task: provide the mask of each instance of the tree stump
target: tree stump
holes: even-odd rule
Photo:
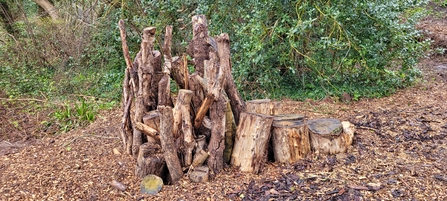
[[[346,133],[342,133],[343,130],[341,122],[336,119],[327,118],[329,119],[317,119],[308,121],[308,126],[311,142],[311,146],[313,151],[317,153],[326,154],[333,154],[342,153],[346,152],[349,145],[347,141],[350,137]],[[352,136],[351,139],[352,142]]]
[[[268,115],[272,115],[272,104],[270,99],[259,99],[255,100],[251,100],[246,102],[246,112],[256,113],[261,114]]]
[[[272,136],[272,140],[274,156],[275,161],[283,163],[291,164],[304,157],[311,151],[309,139],[309,135],[306,123],[302,120],[275,120],[273,123]]]
[[[139,149],[139,153],[137,158],[137,162],[135,171],[135,175],[138,177],[142,178],[150,174],[153,174],[162,177],[166,166],[165,160],[161,151],[161,149],[160,145],[154,143],[150,143],[149,142],[142,144]]]
[[[262,166],[267,160],[267,146],[269,141],[271,128],[273,120],[273,116],[266,115],[254,113],[242,112],[240,118],[240,123],[237,128],[232,157],[231,164],[235,166],[239,166],[241,171],[244,172],[259,173]]]

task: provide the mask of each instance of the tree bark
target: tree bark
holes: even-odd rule
[[[263,114],[268,115],[273,115],[272,107],[272,103],[270,99],[256,99],[258,100],[253,100],[247,101],[246,110],[247,112]]]
[[[193,150],[195,146],[195,141],[193,131],[193,126],[192,126],[190,113],[191,107],[190,109],[191,98],[193,94],[192,91],[186,90],[182,90],[185,94],[184,98],[181,102],[181,108],[180,106],[182,121],[182,130],[184,141],[184,148],[183,152],[184,160],[184,165],[187,166],[191,165],[193,158]]]
[[[160,145],[148,142],[141,145],[139,149],[139,153],[137,159],[135,174],[137,177],[142,178],[150,174],[152,174],[156,175],[160,177],[163,177],[163,173],[165,168],[166,163],[162,153]]]
[[[227,103],[222,96],[212,104],[210,110],[210,116],[212,124],[211,137],[208,146],[209,157],[207,163],[210,170],[210,176],[213,177],[223,169],[223,163],[224,165],[223,156],[225,148],[225,141],[226,107]]]
[[[160,139],[162,147],[163,153],[171,178],[173,184],[175,184],[182,178],[183,174],[182,168],[180,164],[180,161],[177,155],[177,149],[175,145],[172,133],[173,117],[172,108],[168,106],[159,105],[158,110],[160,113]]]
[[[272,135],[272,142],[275,161],[282,163],[292,164],[298,160],[303,158],[311,151],[309,139],[309,135],[307,125],[304,121],[298,120],[274,120],[273,124]]]
[[[342,133],[343,129],[342,125],[340,121],[336,119],[316,119],[308,121],[308,126],[311,142],[312,151],[323,154],[333,154],[342,153],[346,152],[349,145],[349,137],[347,137],[345,133]]]
[[[207,42],[208,36],[208,27],[206,19],[207,18],[203,15],[196,15],[192,17],[193,33],[193,52],[196,72],[198,72],[199,76],[203,77],[204,75],[204,61],[209,59],[208,53],[209,51],[209,47]]]
[[[233,150],[234,142],[234,138],[236,130],[236,125],[234,119],[233,112],[232,114],[231,106],[230,102],[227,101],[226,113],[225,136],[225,147],[224,154],[223,158],[225,163],[229,164],[231,160],[231,155]]]
[[[228,34],[224,33],[216,38],[217,40],[218,52],[220,63],[221,68],[225,75],[225,83],[223,87],[227,95],[230,100],[231,107],[234,117],[237,126],[239,123],[239,117],[241,113],[245,111],[246,105],[240,94],[237,89],[232,75],[231,64],[230,47],[229,42],[229,38]]]
[[[270,137],[270,133],[273,120],[273,116],[266,115],[254,113],[242,112],[240,118],[240,122],[237,129],[231,162],[232,165],[240,167],[240,171],[245,172],[249,172],[253,173],[258,174],[263,166],[267,159],[267,145],[269,141]]]

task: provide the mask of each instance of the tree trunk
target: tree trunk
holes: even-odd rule
[[[173,117],[172,108],[168,106],[164,106],[160,105],[158,109],[160,113],[160,139],[164,157],[170,174],[171,178],[173,184],[177,183],[182,177],[183,175],[182,167],[181,167],[179,159],[177,155],[177,149],[175,146],[173,137],[172,133]]]
[[[136,167],[135,174],[138,177],[142,178],[150,174],[152,174],[156,175],[160,177],[163,177],[163,173],[166,165],[160,145],[148,142],[141,145],[139,150],[139,154],[138,154]]]
[[[248,112],[262,114],[269,115],[273,115],[272,107],[272,103],[270,99],[256,99],[258,100],[253,100],[247,101],[246,111]]]
[[[254,113],[242,112],[240,118],[240,122],[237,129],[231,162],[231,164],[235,166],[239,166],[242,172],[249,172],[257,174],[259,173],[262,167],[267,160],[267,146],[270,138],[271,128],[273,120],[273,116],[266,115]]]
[[[212,124],[211,137],[208,146],[208,151],[210,155],[207,162],[210,172],[211,177],[213,177],[223,169],[223,165],[224,163],[223,159],[223,155],[225,147],[225,141],[226,107],[227,103],[222,96],[212,104],[210,110],[210,116]]]
[[[300,120],[275,120],[273,123],[272,139],[273,149],[275,161],[283,163],[291,164],[304,157],[311,151],[310,147],[309,136],[307,125],[304,121]]]
[[[313,151],[317,153],[326,154],[333,154],[342,153],[346,152],[350,142],[352,142],[352,136],[350,141],[346,133],[342,133],[343,129],[342,125],[340,121],[336,119],[316,119],[308,121],[308,126],[311,142],[311,146]]]
[[[204,75],[204,61],[209,59],[208,53],[209,51],[209,47],[207,41],[209,36],[208,35],[208,27],[206,19],[207,18],[203,15],[196,15],[192,17],[193,33],[193,50],[194,60],[196,72],[198,72],[199,76],[203,77]]]
[[[184,165],[187,166],[191,165],[193,158],[193,150],[195,146],[195,141],[193,131],[193,126],[192,126],[190,113],[191,107],[190,109],[191,98],[193,94],[193,92],[188,90],[182,90],[182,92],[186,94],[185,95],[183,100],[181,100],[181,108],[180,106],[182,121],[182,130],[184,141],[184,148],[183,152],[184,160]]]
[[[229,38],[228,34],[224,33],[217,37],[218,52],[220,63],[221,68],[225,75],[225,83],[223,87],[230,101],[231,107],[234,117],[237,126],[239,123],[239,117],[241,113],[245,111],[246,105],[238,91],[236,86],[232,75],[231,64],[230,47],[229,42]]]

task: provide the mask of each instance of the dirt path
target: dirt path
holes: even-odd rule
[[[167,186],[156,196],[144,196],[139,193],[139,179],[133,176],[134,163],[130,156],[123,154],[113,154],[114,147],[122,152],[120,141],[118,137],[120,113],[118,110],[104,113],[91,126],[53,137],[46,137],[34,141],[26,140],[26,144],[1,142],[0,147],[4,150],[17,149],[0,157],[0,200],[130,200],[144,198],[148,200],[175,200],[181,198],[185,200],[214,200],[267,199],[271,198],[282,199],[354,200],[387,199],[422,199],[433,198],[439,200],[447,200],[447,191],[444,187],[447,182],[446,168],[447,164],[447,90],[446,81],[439,71],[447,61],[440,60],[435,63],[426,61],[424,68],[428,76],[416,86],[400,91],[389,97],[378,99],[365,99],[348,104],[331,100],[298,102],[283,100],[283,109],[289,113],[303,113],[311,119],[322,117],[333,117],[354,122],[358,128],[353,145],[347,153],[333,156],[310,156],[306,159],[290,166],[281,166],[275,163],[269,163],[260,175],[242,174],[232,168],[228,168],[212,181],[205,184],[195,184],[183,179],[180,185]],[[109,184],[114,180],[120,181],[128,187],[123,193],[113,188]]]

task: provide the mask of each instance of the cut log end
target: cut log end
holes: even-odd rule
[[[317,120],[312,120],[308,122],[309,134],[310,134],[312,150],[317,153],[326,154],[333,154],[342,153],[346,152],[349,146],[352,142],[352,137],[353,135],[342,132],[343,131],[343,127],[340,121],[336,119],[315,119]]]

